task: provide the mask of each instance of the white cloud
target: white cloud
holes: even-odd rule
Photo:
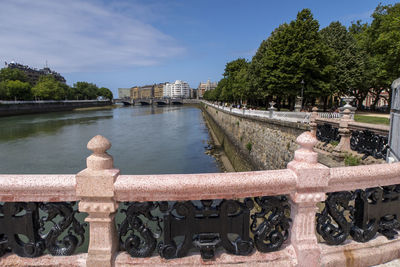
[[[142,66],[158,64],[165,59],[182,54],[185,50],[175,39],[161,32],[151,25],[138,19],[146,16],[143,12],[149,12],[148,16],[154,16],[154,12],[144,6],[130,2],[125,2],[126,7],[123,11],[115,5],[102,5],[98,2],[85,2],[77,0],[60,1],[48,0],[0,0],[0,61],[14,61],[32,66],[41,67],[48,61],[51,68],[60,72],[97,71],[135,66]],[[140,13],[140,17],[126,10],[135,10],[135,6]]]

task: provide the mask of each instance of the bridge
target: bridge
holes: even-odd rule
[[[87,168],[77,174],[29,175],[0,174],[0,266],[48,266],[52,265],[73,266],[188,265],[214,264],[219,266],[227,264],[279,266],[348,266],[372,266],[399,258],[400,239],[397,235],[400,205],[398,185],[400,181],[400,163],[346,167],[329,168],[318,163],[313,147],[317,142],[314,132],[305,132],[297,138],[298,149],[286,169],[237,173],[142,175],[122,175],[114,166],[113,158],[106,152],[112,145],[107,139],[99,135],[90,140],[87,147],[94,152],[86,160]],[[85,238],[90,240],[89,248],[80,253],[76,252]],[[77,216],[78,212],[87,213],[86,224]],[[115,224],[115,213],[121,214],[122,223]],[[51,229],[46,232],[41,229],[45,223]],[[238,236],[233,240],[231,234]]]

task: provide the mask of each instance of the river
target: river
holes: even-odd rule
[[[75,174],[86,167],[86,159],[90,154],[86,147],[88,141],[97,134],[103,135],[111,141],[113,147],[108,151],[114,158],[114,166],[120,169],[122,174],[152,174],[220,172],[218,165],[214,158],[204,153],[207,142],[210,137],[199,108],[190,105],[158,107],[154,106],[143,106],[125,107],[40,114],[25,115],[0,118],[0,174]]]

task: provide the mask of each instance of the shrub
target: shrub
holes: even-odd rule
[[[361,161],[359,157],[351,155],[352,154],[346,154],[344,161],[346,166],[356,166],[361,164]]]
[[[250,152],[251,152],[252,148],[252,143],[250,142],[249,141],[246,145],[247,150]]]
[[[330,144],[334,147],[335,147],[340,143],[337,141],[330,141]]]

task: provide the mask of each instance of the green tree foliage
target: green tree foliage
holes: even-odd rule
[[[105,98],[106,99],[112,100],[113,98],[113,93],[108,88],[102,87],[98,89],[97,97],[98,96],[100,96]]]
[[[22,82],[27,82],[28,80],[26,74],[22,71],[18,69],[4,68],[3,67],[0,71],[0,81],[5,81],[10,80],[14,81],[18,80]]]
[[[65,84],[58,81],[52,76],[50,75],[46,75],[48,76],[43,76],[39,78],[39,80],[36,85],[32,88],[32,93],[35,99],[48,100],[63,100],[67,98],[69,87]]]
[[[27,99],[27,100],[31,99],[31,86],[28,82],[24,82],[17,80],[8,80],[0,82],[0,96],[2,99],[9,100],[23,100]]]
[[[86,82],[78,82],[73,85],[73,89],[72,90],[73,94],[71,94],[77,98],[75,99],[83,100],[87,100],[96,99],[98,95],[98,91],[99,89],[95,84]]]
[[[27,78],[25,74],[21,71],[17,69],[4,68],[0,70],[0,99],[5,100],[27,100],[31,99],[31,85],[27,82]]]
[[[330,52],[333,58],[333,62],[332,63],[333,67],[329,84],[329,91],[333,94],[340,96],[350,94],[357,95],[357,98],[363,98],[368,92],[369,88],[365,86],[365,77],[367,74],[366,66],[368,66],[367,58],[365,53],[357,43],[357,41],[353,35],[339,22],[332,22],[329,26],[321,30],[320,32],[322,39],[326,46],[330,48]]]
[[[396,3],[395,5],[378,5],[373,14],[372,15],[373,21],[367,30],[368,36],[369,46],[367,46],[367,50],[374,62],[374,65],[377,66],[376,71],[375,89],[380,90],[387,89],[391,96],[390,84],[400,76],[400,3]]]

